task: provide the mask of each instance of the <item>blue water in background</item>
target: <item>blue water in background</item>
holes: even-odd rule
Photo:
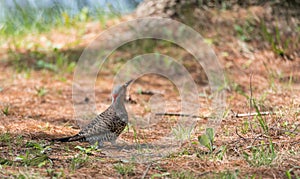
[[[0,21],[4,22],[7,16],[12,16],[17,7],[18,6],[22,8],[30,7],[39,10],[43,11],[43,9],[55,8],[59,8],[59,10],[68,13],[72,17],[80,12],[82,8],[87,7],[92,15],[93,12],[100,8],[105,12],[113,11],[115,13],[124,14],[132,12],[136,7],[142,0],[0,0]]]

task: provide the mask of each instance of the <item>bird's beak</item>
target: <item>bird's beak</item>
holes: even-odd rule
[[[134,80],[132,79],[128,81],[123,85],[126,87],[130,86],[128,85]]]

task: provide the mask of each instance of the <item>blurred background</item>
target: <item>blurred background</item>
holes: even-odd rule
[[[0,3],[0,11],[1,33],[5,34],[14,33],[14,34],[23,33],[27,30],[33,30],[42,31],[53,26],[60,24],[68,23],[66,18],[72,19],[76,19],[80,21],[85,21],[89,19],[95,19],[111,15],[113,14],[117,16],[118,15],[129,13],[133,11],[142,0],[119,0],[115,1],[103,0],[85,0],[73,1],[61,0],[63,1],[55,0],[49,0],[41,1],[27,0],[21,1],[23,0],[2,0]]]
[[[76,1],[58,0],[0,0],[0,170],[0,178],[10,177],[21,178],[42,177],[59,178],[109,177],[114,178],[153,178],[157,177],[180,178],[240,178],[246,176],[250,178],[299,178],[300,174],[299,166],[300,156],[299,138],[300,128],[300,4],[299,0],[214,0],[80,0]],[[103,65],[95,83],[97,110],[102,113],[111,103],[110,94],[115,76],[128,60],[145,53],[156,53],[170,56],[185,67],[197,85],[200,108],[198,112],[196,132],[191,135],[188,143],[184,143],[178,151],[151,165],[111,159],[87,144],[76,143],[60,144],[49,143],[50,139],[76,134],[79,128],[74,117],[72,94],[73,75],[77,62],[85,48],[104,31],[110,27],[126,21],[149,16],[155,16],[171,18],[187,25],[202,35],[203,41],[213,49],[225,73],[225,84],[219,88],[227,92],[226,109],[219,129],[214,137],[204,141],[205,126],[213,111],[211,110],[212,94],[205,71],[192,55],[177,44],[155,39],[141,39],[124,44],[113,52]],[[129,142],[155,141],[169,133],[176,134],[179,138],[189,136],[185,131],[174,127],[178,120],[180,99],[176,86],[167,79],[158,75],[152,74],[140,77],[130,88],[126,107],[140,119],[154,120],[146,129],[138,126],[131,121],[138,120],[131,117],[130,123],[120,138]],[[157,103],[163,103],[170,116],[149,116],[152,111],[161,112]],[[127,34],[118,31],[114,34],[117,38]],[[257,114],[248,116],[249,111]],[[89,99],[77,102],[89,102]]]

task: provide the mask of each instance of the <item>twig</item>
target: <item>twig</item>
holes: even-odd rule
[[[294,133],[296,131],[299,126],[299,124],[297,124],[297,125],[293,131],[290,133]]]
[[[147,167],[142,177],[142,179],[144,179],[146,176],[152,164],[151,162]]]
[[[206,117],[195,115],[184,114],[174,113],[155,113],[155,115],[162,116],[176,116],[185,117],[200,118],[206,118]]]
[[[264,135],[261,134],[257,136],[256,136],[253,141],[252,141],[250,146],[252,146],[255,142],[257,140]]]
[[[152,91],[141,91],[140,94],[147,95],[154,95],[156,93]]]
[[[234,114],[234,116],[238,118],[243,117],[258,116],[260,114],[261,115],[265,115],[274,114],[276,113],[268,111],[257,113],[258,112],[251,113],[247,113],[241,114],[235,113],[232,111]]]

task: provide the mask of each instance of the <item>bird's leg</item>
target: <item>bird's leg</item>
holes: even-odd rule
[[[116,144],[116,139],[114,139],[110,141],[113,146],[117,145]]]
[[[98,148],[102,148],[103,146],[103,142],[102,141],[98,141]]]

